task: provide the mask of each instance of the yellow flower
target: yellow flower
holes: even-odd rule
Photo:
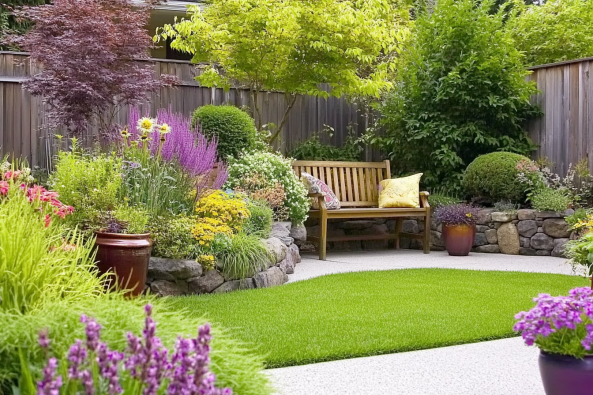
[[[121,136],[125,138],[129,137],[130,135],[130,134],[127,128],[126,128],[120,132]]]
[[[161,135],[163,135],[171,132],[171,128],[168,124],[164,123],[158,127],[158,130]]]
[[[472,214],[470,213],[466,213],[466,217],[471,218],[472,216]]]
[[[140,131],[144,134],[151,133],[153,130],[155,126],[155,120],[151,118],[145,117],[144,117],[140,119],[139,118],[137,126]]]

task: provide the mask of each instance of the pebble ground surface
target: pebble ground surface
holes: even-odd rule
[[[544,395],[537,363],[538,349],[525,346],[520,337],[426,350],[344,360],[266,370],[280,395],[434,395]],[[329,252],[326,261],[319,261],[314,254],[303,254],[303,261],[295,267],[295,273],[289,276],[289,282],[300,281],[328,274],[361,271],[386,270],[417,268],[438,268],[534,272],[578,275],[564,258],[471,253],[468,257],[451,257],[445,252],[432,252],[428,254],[413,250],[381,250],[383,251]]]

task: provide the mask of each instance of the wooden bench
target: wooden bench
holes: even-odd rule
[[[430,253],[430,207],[428,201],[428,192],[420,192],[420,208],[378,208],[378,186],[382,180],[391,178],[390,164],[387,160],[383,162],[342,162],[320,161],[294,161],[292,165],[299,178],[302,172],[306,172],[326,183],[333,191],[341,203],[341,208],[337,210],[327,210],[323,196],[319,194],[309,194],[309,197],[318,198],[320,210],[311,210],[308,215],[313,218],[319,218],[320,236],[308,236],[308,240],[319,243],[319,259],[326,260],[326,247],[328,241],[373,240],[395,239],[395,248],[399,248],[399,236],[423,240],[424,253]],[[328,219],[360,219],[362,218],[396,218],[395,233],[388,235],[371,235],[339,236],[327,237],[327,225]],[[424,217],[424,234],[402,233],[403,219],[407,217]]]

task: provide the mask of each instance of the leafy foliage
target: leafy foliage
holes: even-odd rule
[[[475,224],[478,218],[478,214],[479,208],[465,203],[457,203],[457,204],[442,206],[436,208],[435,213],[435,217],[437,221],[445,225],[471,225]]]
[[[491,203],[504,200],[521,203],[525,201],[527,188],[520,180],[518,176],[519,171],[517,167],[518,163],[524,160],[530,160],[522,155],[508,152],[496,152],[477,157],[468,167],[463,178],[462,186],[466,194],[473,197],[482,197],[491,200]]]
[[[211,139],[215,139],[218,143],[218,155],[221,159],[225,159],[229,157],[238,157],[241,152],[254,150],[256,143],[256,129],[253,119],[245,112],[233,106],[227,105],[216,106],[214,105],[208,105],[197,108],[193,114],[192,123],[194,127],[200,124],[203,134]]]
[[[43,70],[24,83],[24,87],[34,95],[42,96],[49,107],[50,126],[55,127],[62,125],[68,127],[71,133],[81,133],[95,114],[103,131],[107,131],[116,112],[124,105],[138,103],[164,86],[171,85],[175,80],[169,76],[159,80],[155,79],[148,52],[153,45],[146,29],[150,16],[151,2],[136,3],[131,0],[55,0],[50,4],[39,7],[24,7],[14,12],[15,17],[30,21],[35,25],[26,35],[14,37],[14,43],[29,52],[32,61],[43,64]],[[108,114],[104,117],[98,116],[108,110]]]
[[[538,65],[593,56],[593,2],[589,0],[548,0],[542,5],[525,6],[518,2],[513,6],[514,15],[507,24],[507,29],[513,36],[517,49],[525,53],[525,62],[529,65]]]
[[[279,154],[264,152],[254,152],[256,153],[247,154],[238,159],[230,159],[228,168],[229,176],[225,187],[232,189],[241,187],[245,187],[244,181],[256,176],[259,181],[258,189],[263,188],[275,188],[276,184],[280,184],[284,190],[285,198],[282,202],[282,207],[285,207],[288,211],[289,218],[297,225],[302,224],[307,217],[309,208],[309,202],[306,189],[296,175],[291,166],[291,160],[284,158]],[[249,192],[256,192],[251,190],[246,190]]]
[[[572,202],[572,200],[567,191],[560,189],[555,189],[548,187],[543,187],[534,192],[530,199],[532,208],[539,211],[547,211],[562,212],[569,208]]]
[[[193,62],[207,62],[213,65],[197,78],[203,86],[228,87],[235,82],[250,89],[258,130],[262,129],[262,116],[258,100],[259,90],[286,92],[287,109],[271,140],[275,140],[286,122],[298,94],[305,94],[323,97],[348,95],[377,97],[392,88],[388,73],[395,69],[401,44],[408,36],[409,0],[373,0],[357,2],[332,0],[217,0],[203,8],[195,6],[189,8],[190,18],[159,30],[157,38],[172,40],[170,47],[194,55]],[[322,83],[328,84],[331,89],[323,89]]]
[[[175,259],[196,259],[200,252],[198,241],[193,236],[191,232],[192,228],[195,224],[197,219],[194,217],[183,215],[169,217],[158,217],[150,221],[149,230],[153,244],[151,255],[161,257]]]
[[[241,232],[231,237],[223,235],[216,237],[212,246],[212,250],[219,262],[219,266],[226,278],[233,279],[239,279],[251,277],[260,271],[268,267],[271,259],[268,251],[259,237]]]
[[[375,140],[389,155],[395,169],[402,174],[423,171],[425,184],[430,187],[446,184],[459,191],[463,168],[479,155],[494,151],[509,151],[527,155],[534,147],[523,129],[524,122],[540,113],[529,101],[530,96],[536,92],[534,85],[525,81],[526,72],[523,67],[521,54],[515,49],[511,35],[504,30],[503,14],[489,15],[489,3],[479,4],[471,0],[444,0],[438,2],[433,13],[421,15],[417,21],[415,35],[402,56],[402,69],[398,76],[397,87],[381,107],[387,134]]]
[[[273,211],[268,202],[264,200],[257,200],[249,199],[248,208],[251,215],[244,223],[243,230],[246,234],[256,236],[263,239],[267,239],[271,234],[273,223]]]
[[[342,161],[361,161],[365,147],[370,138],[370,134],[365,134],[359,137],[357,136],[355,131],[351,128],[343,144],[339,147],[321,142],[322,135],[327,135],[330,139],[333,135],[333,128],[326,125],[321,132],[313,134],[310,138],[298,144],[287,156],[300,160]]]
[[[19,47],[9,42],[4,42],[5,36],[16,35],[23,35],[31,28],[32,24],[28,21],[19,20],[10,12],[16,7],[25,5],[32,6],[37,6],[50,3],[50,0],[6,0],[0,6],[0,50],[19,50]]]

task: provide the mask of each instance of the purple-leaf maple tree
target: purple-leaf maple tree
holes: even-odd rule
[[[48,115],[50,127],[65,126],[71,134],[76,135],[86,128],[93,117],[98,120],[100,129],[105,132],[110,128],[117,113],[123,106],[138,104],[163,87],[173,85],[176,81],[174,76],[162,76],[157,79],[148,53],[154,44],[146,28],[153,2],[134,2],[130,0],[54,0],[51,4],[35,7],[23,7],[13,12],[16,18],[33,22],[34,26],[26,35],[14,38],[14,42],[29,52],[31,60],[43,68],[24,83],[24,87],[34,95],[42,96],[49,107]]]

